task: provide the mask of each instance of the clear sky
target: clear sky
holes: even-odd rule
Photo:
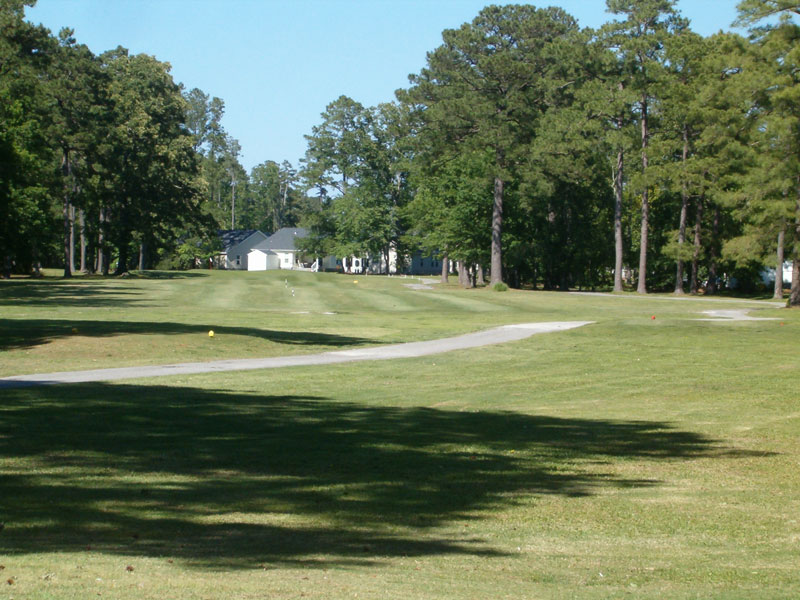
[[[171,64],[173,78],[189,89],[196,87],[225,101],[226,110],[223,125],[242,145],[241,163],[248,170],[266,160],[288,160],[297,167],[307,145],[303,136],[310,133],[327,104],[344,94],[368,107],[394,99],[394,91],[408,85],[408,74],[418,72],[425,65],[426,53],[441,44],[441,31],[472,20],[484,5],[507,3],[500,0],[292,0],[41,0],[26,12],[28,21],[41,23],[56,33],[63,27],[73,27],[76,39],[97,54],[120,45],[135,53],[146,53]],[[730,29],[738,0],[679,0],[678,7],[702,36]],[[538,6],[558,5],[577,18],[582,27],[597,27],[613,18],[605,10],[605,0],[552,0],[540,2]]]

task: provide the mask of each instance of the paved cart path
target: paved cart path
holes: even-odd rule
[[[142,366],[24,375],[0,378],[0,389],[27,386],[93,382],[229,371],[264,369],[297,366],[322,365],[359,361],[418,357],[458,350],[522,340],[535,334],[572,329],[593,323],[592,321],[569,321],[562,322],[528,323],[502,326],[474,333],[434,340],[320,353],[316,354],[173,364],[153,366]]]

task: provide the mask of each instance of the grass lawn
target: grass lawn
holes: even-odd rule
[[[800,313],[765,303],[656,296],[606,296],[458,289],[409,290],[404,279],[300,273],[189,272],[123,279],[19,280],[0,282],[0,376],[35,372],[297,353],[443,337],[509,323],[590,319],[595,325],[506,344],[417,359],[44,387],[0,391],[0,598],[370,598],[800,598]],[[711,322],[698,320],[703,310],[740,308],[775,321]]]

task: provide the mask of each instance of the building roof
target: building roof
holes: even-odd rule
[[[292,251],[296,250],[295,239],[307,237],[308,231],[303,228],[286,228],[282,228],[270,236],[264,241],[254,246],[252,250],[269,251]]]
[[[222,242],[223,248],[226,252],[230,248],[241,243],[251,236],[256,233],[262,233],[258,230],[251,229],[247,230],[221,230],[217,232]]]

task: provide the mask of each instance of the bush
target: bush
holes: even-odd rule
[[[506,284],[502,282],[497,282],[499,283],[494,284],[493,289],[494,291],[499,292],[504,292],[508,290],[509,289],[507,285]]]

